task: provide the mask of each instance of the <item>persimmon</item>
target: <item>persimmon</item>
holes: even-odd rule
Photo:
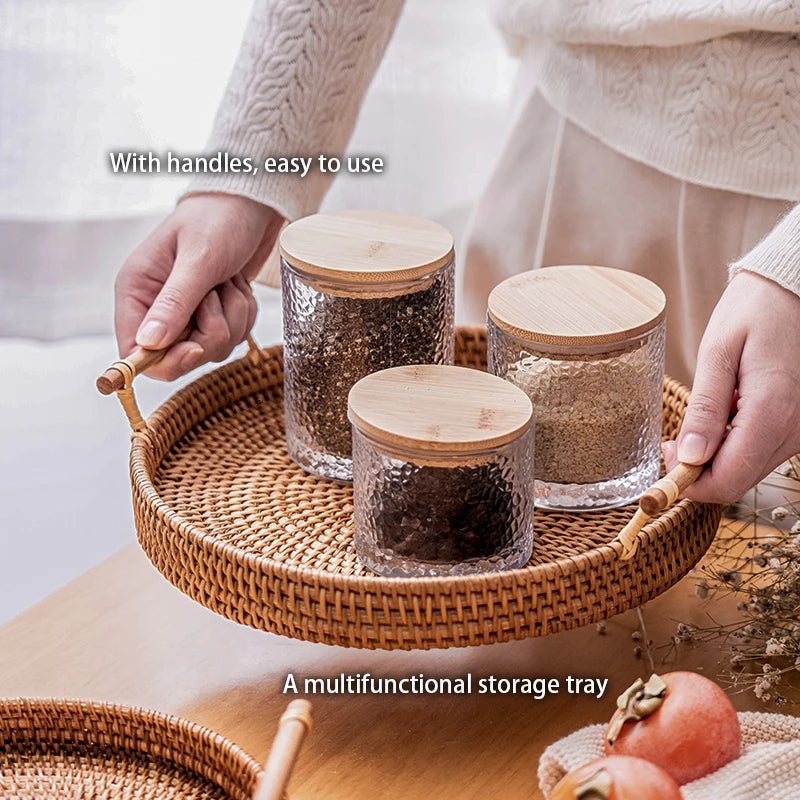
[[[741,733],[737,714],[729,698],[716,683],[696,673],[679,671],[660,676],[654,675],[645,683],[638,679],[618,700],[618,709],[611,719],[606,737],[606,754],[628,755],[643,758],[661,767],[681,785],[713,772],[739,756],[741,749]]]
[[[547,800],[681,800],[682,796],[678,785],[670,775],[654,764],[638,757],[612,755],[592,761],[568,773],[555,787]]]

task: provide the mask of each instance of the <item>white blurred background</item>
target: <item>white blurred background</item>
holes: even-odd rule
[[[134,540],[127,469],[128,427],[115,398],[101,398],[93,388],[94,377],[116,356],[111,324],[113,276],[126,255],[170,209],[185,183],[178,176],[114,176],[108,167],[108,150],[202,152],[218,100],[224,88],[250,8],[250,0],[229,0],[224,5],[173,0],[4,0],[0,6],[0,482],[0,624]],[[408,0],[398,28],[368,94],[348,152],[384,155],[388,168],[380,177],[338,176],[323,208],[382,207],[428,216],[449,225],[460,245],[470,213],[503,139],[514,67],[490,21],[485,0]],[[256,336],[264,345],[280,339],[279,297],[262,286]],[[137,393],[147,414],[177,387],[139,378]]]

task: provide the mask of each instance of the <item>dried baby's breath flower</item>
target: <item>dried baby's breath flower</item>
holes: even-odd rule
[[[756,697],[764,702],[770,701],[771,697],[769,690],[771,686],[769,682],[763,679],[759,679],[755,684],[753,690]]]
[[[780,538],[774,535],[770,535],[763,538],[760,542],[761,548],[765,551],[769,551],[773,547],[780,543]]]
[[[784,650],[782,644],[774,638],[768,640],[766,644],[765,651],[765,656],[775,656],[784,654]]]
[[[677,625],[676,637],[678,641],[691,641],[693,637],[694,631],[694,627],[682,622]]]
[[[699,570],[694,586],[695,597],[707,604],[710,623],[706,628],[680,622],[666,647],[669,652],[688,643],[697,646],[723,641],[727,649],[725,675],[732,686],[750,691],[764,703],[786,704],[787,689],[800,689],[800,458],[795,456],[753,490],[752,499],[726,510],[719,535],[712,546],[710,557]],[[717,596],[735,594],[738,619],[719,624],[714,617],[713,604]]]
[[[794,456],[781,464],[776,468],[775,473],[782,476],[800,478],[800,456]]]

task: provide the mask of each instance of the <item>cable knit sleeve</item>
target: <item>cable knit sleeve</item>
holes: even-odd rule
[[[797,205],[778,223],[774,229],[751,250],[730,266],[730,278],[742,269],[754,272],[771,279],[800,296],[800,205]]]
[[[341,156],[353,129],[362,98],[387,45],[402,6],[402,0],[256,0],[240,51],[215,120],[207,151],[213,153],[221,150],[234,156],[251,157],[259,164],[258,174],[233,173],[199,175],[191,183],[186,194],[208,191],[224,192],[246,196],[269,205],[290,221],[316,210],[333,176],[319,172],[316,161],[306,177],[265,172],[262,161],[269,156]]]

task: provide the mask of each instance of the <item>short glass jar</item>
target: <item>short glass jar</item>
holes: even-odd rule
[[[533,443],[532,406],[526,395],[507,382],[484,372],[461,367],[424,365],[390,369],[365,377],[354,386],[349,395],[349,415],[353,425],[354,491],[354,544],[359,559],[376,573],[392,577],[454,575],[516,568],[526,565],[533,547]]]
[[[284,228],[280,238],[284,345],[284,399],[287,445],[290,457],[309,473],[344,482],[352,480],[351,428],[347,417],[347,398],[350,388],[365,375],[390,367],[416,363],[451,364],[454,356],[454,256],[452,235],[439,224],[403,214],[380,211],[345,211],[309,216]]]
[[[535,469],[535,504],[543,508],[577,510],[609,508],[635,501],[659,476],[665,337],[665,296],[659,287],[641,276],[611,268],[587,266],[557,266],[530,271],[508,278],[491,292],[488,307],[488,370],[520,387],[532,400],[537,430]]]

